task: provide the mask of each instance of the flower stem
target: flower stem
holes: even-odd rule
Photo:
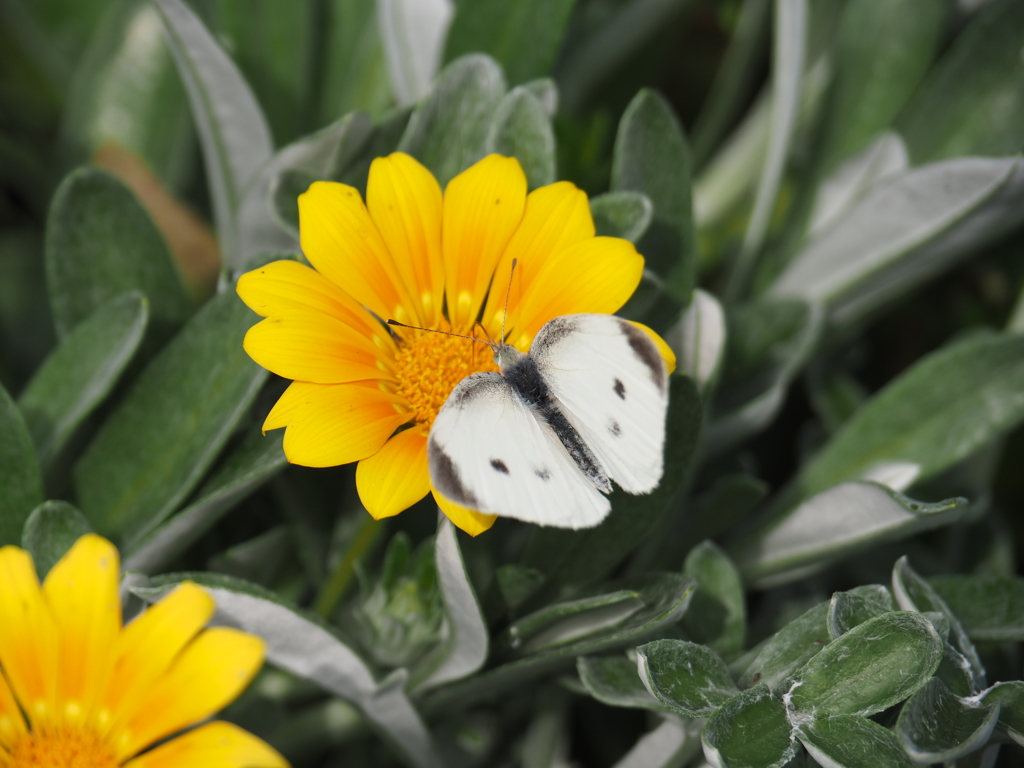
[[[329,618],[333,613],[354,573],[354,564],[368,549],[375,538],[381,522],[367,515],[332,574],[329,580],[321,590],[314,605],[314,612],[324,618]]]

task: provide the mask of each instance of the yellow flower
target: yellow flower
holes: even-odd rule
[[[386,328],[383,319],[471,336],[499,338],[504,320],[507,341],[525,353],[539,328],[556,316],[575,313],[614,313],[624,304],[640,282],[644,261],[628,240],[596,236],[586,194],[565,181],[527,192],[526,178],[517,160],[492,154],[453,179],[444,192],[427,169],[407,154],[396,153],[371,164],[365,207],[357,189],[339,183],[316,182],[299,199],[301,246],[313,269],[293,261],[279,261],[241,276],[236,287],[240,297],[264,319],[249,331],[243,344],[253,360],[293,382],[265,419],[264,431],[285,427],[284,452],[291,463],[317,467],[359,462],[355,479],[362,503],[377,520],[401,512],[431,492],[426,450],[429,427],[453,388],[470,373],[496,370],[490,350],[484,344],[428,332]],[[474,536],[490,527],[495,517],[461,507],[433,491],[438,504],[457,526]]]
[[[287,768],[287,762],[264,742],[228,722],[210,722],[145,752],[141,750],[209,717],[238,696],[262,664],[265,646],[259,638],[228,628],[202,629],[214,612],[214,601],[204,590],[190,583],[182,586],[123,628],[118,590],[119,562],[117,550],[105,539],[91,534],[81,537],[40,586],[30,554],[14,546],[0,549],[0,765],[15,768],[193,768]]]

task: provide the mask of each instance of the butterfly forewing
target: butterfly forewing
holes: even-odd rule
[[[550,526],[584,529],[598,524],[610,510],[609,502],[580,471],[548,426],[544,424],[499,373],[480,373],[466,378],[452,392],[432,426],[428,446],[431,479],[436,489],[452,501],[477,510]]]
[[[656,487],[662,476],[665,421],[667,406],[667,373],[657,347],[643,332],[628,322],[610,315],[581,314],[558,317],[547,323],[532,342],[531,354],[557,405],[590,448],[611,478],[624,490],[632,494],[647,493]]]

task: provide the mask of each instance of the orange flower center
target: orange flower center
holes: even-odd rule
[[[115,768],[119,765],[112,746],[94,731],[82,728],[63,727],[42,731],[33,731],[24,735],[13,744],[10,751],[10,765],[20,768]]]
[[[471,374],[484,371],[497,371],[491,349],[485,344],[462,338],[424,331],[400,329],[403,339],[399,345],[395,361],[395,367],[398,383],[397,394],[405,399],[417,423],[430,426],[449,395],[458,383]],[[482,337],[478,329],[471,328],[453,328],[443,318],[438,329],[476,338]]]

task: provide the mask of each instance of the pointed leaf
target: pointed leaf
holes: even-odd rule
[[[618,590],[613,592],[547,606],[516,621],[508,629],[509,645],[525,654],[534,653],[569,643],[603,631],[620,623],[645,606],[638,592],[631,590]]]
[[[454,176],[485,156],[489,129],[495,113],[505,94],[505,82],[500,68],[487,56],[469,55],[452,62],[440,73],[429,95],[414,111],[398,148],[414,156],[430,169],[443,188]]]
[[[233,62],[190,8],[181,0],[154,0],[166,27],[167,37],[179,73],[188,93],[193,117],[200,136],[219,240],[225,264],[234,267],[240,266],[239,236],[237,218],[245,189],[255,178],[258,171],[273,155],[273,144],[268,125],[251,89]]]
[[[939,679],[933,679],[903,706],[896,725],[896,732],[908,753],[917,763],[936,763],[954,760],[985,745],[999,719],[1000,707],[998,703],[986,706],[975,700],[962,699],[953,695]]]
[[[525,88],[520,86],[509,92],[499,104],[487,137],[487,151],[518,158],[527,177],[529,190],[554,183],[556,170],[555,137],[551,123],[539,101]]]
[[[288,465],[282,447],[284,433],[278,430],[264,436],[260,430],[252,430],[197,491],[195,500],[145,537],[125,549],[124,570],[148,573],[158,573],[197,541],[240,502]]]
[[[23,526],[33,509],[43,501],[42,475],[29,432],[18,409],[0,384],[0,546],[20,544]]]
[[[702,741],[706,760],[717,768],[783,768],[794,756],[799,745],[793,734],[783,705],[764,684],[759,685],[741,693],[729,700],[709,718],[702,732]]]
[[[964,629],[974,641],[1024,641],[1024,579],[1014,576],[948,575],[930,578],[930,584],[961,623]]]
[[[52,311],[59,336],[64,337],[107,302],[130,290],[140,290],[149,300],[150,326],[155,342],[162,343],[191,315],[192,305],[181,277],[162,237],[145,210],[128,188],[114,176],[95,168],[81,168],[67,176],[53,197],[47,222],[46,249],[47,280]]]
[[[906,754],[893,732],[876,723],[858,715],[843,715],[811,720],[798,726],[798,738],[818,764],[827,768],[914,768],[914,764]]]
[[[76,327],[44,362],[22,392],[18,403],[34,443],[41,463],[45,465],[61,448],[74,431],[107,396],[136,352],[148,323],[148,302],[140,292],[132,291],[104,304]]]
[[[588,692],[597,700],[609,706],[618,707],[647,709],[662,712],[666,708],[650,693],[637,673],[637,663],[622,655],[600,657],[582,656],[577,659],[577,670],[580,680]]]
[[[130,542],[140,538],[170,515],[201,479],[266,379],[267,372],[255,364],[242,349],[242,337],[257,318],[231,290],[212,299],[142,373],[118,408],[105,423],[75,467],[75,482],[82,511],[103,535],[117,535]]]
[[[829,603],[828,624],[830,636],[834,640],[859,625],[875,617],[897,609],[891,594],[885,585],[874,584],[856,587],[846,592],[836,592]]]
[[[34,509],[26,521],[20,543],[21,547],[31,554],[38,577],[41,581],[50,570],[67,552],[80,537],[93,530],[85,518],[74,506],[62,501],[46,501]]]
[[[666,707],[679,715],[696,718],[707,717],[739,692],[734,684],[724,663],[719,656],[705,646],[681,640],[658,640],[637,648],[637,667],[641,680],[653,696]]]
[[[135,593],[154,603],[187,579],[209,590],[217,604],[216,623],[237,628],[262,637],[267,644],[266,654],[269,662],[355,704],[374,728],[398,750],[406,764],[418,768],[437,768],[440,764],[425,726],[404,692],[405,672],[377,682],[367,666],[336,634],[325,622],[282,600],[268,590],[232,577],[206,573],[170,574],[152,579],[149,587],[132,589]]]
[[[962,518],[969,510],[967,500],[960,498],[929,504],[913,500],[877,483],[848,481],[814,496],[746,538],[734,551],[733,555],[745,579],[763,585],[782,583],[821,568],[834,561],[883,542],[899,540],[923,531],[950,524]]]
[[[693,286],[697,257],[690,184],[691,163],[687,143],[681,127],[671,107],[661,95],[649,90],[641,90],[627,108],[619,124],[613,156],[611,191],[637,191],[647,196],[654,208],[652,224],[638,243],[638,250],[645,256],[646,266],[664,280],[666,288],[679,305],[688,304]]]

